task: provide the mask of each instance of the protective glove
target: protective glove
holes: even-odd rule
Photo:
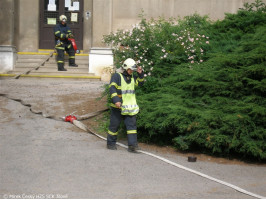
[[[75,39],[74,38],[74,36],[71,32],[68,37],[69,38]]]

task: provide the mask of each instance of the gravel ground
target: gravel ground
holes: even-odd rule
[[[29,108],[16,101],[0,96],[0,198],[116,198],[204,198],[243,199],[252,197],[225,186],[163,162],[157,159],[141,154],[132,154],[120,147],[115,151],[107,150],[105,141],[98,138],[79,129],[70,123],[45,118],[40,115],[32,113]],[[31,104],[33,109],[59,116],[64,116],[74,112],[77,116],[100,110],[105,108],[105,99],[99,100],[105,82],[95,81],[86,81],[59,79],[1,79],[0,84],[0,93],[4,93],[13,98],[20,98],[25,102]],[[199,155],[196,163],[187,162],[187,154],[181,154],[168,147],[159,147],[141,144],[142,149],[164,157],[174,162],[238,186],[249,191],[266,197],[266,165],[248,164],[237,161],[232,161]]]

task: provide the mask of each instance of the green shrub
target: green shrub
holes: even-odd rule
[[[141,109],[138,115],[138,131],[140,140],[163,145],[172,145],[181,150],[190,151],[195,150],[221,156],[228,156],[235,155],[241,158],[249,158],[261,161],[266,161],[266,133],[265,129],[266,115],[265,101],[266,81],[266,15],[261,6],[253,7],[261,2],[257,2],[246,10],[241,10],[236,14],[227,14],[224,20],[214,22],[210,22],[207,17],[201,17],[197,15],[189,16],[181,20],[169,20],[161,19],[148,21],[142,17],[140,25],[131,31],[119,31],[116,35],[113,33],[105,37],[105,43],[113,44],[116,63],[119,67],[123,59],[129,56],[139,61],[139,65],[143,66],[147,75],[145,85],[137,91],[137,100]],[[120,44],[125,45],[121,50]],[[141,45],[137,44],[142,41]]]

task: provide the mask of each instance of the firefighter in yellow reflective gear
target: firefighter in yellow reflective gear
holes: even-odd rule
[[[67,39],[69,38],[73,38],[74,37],[70,29],[67,25],[67,18],[65,15],[61,15],[59,18],[59,24],[58,24],[54,27],[55,43],[55,49],[57,50],[58,56],[57,54],[57,59],[58,71],[67,71],[64,67],[64,51],[66,51],[69,55],[69,66],[72,67],[77,67],[79,66],[75,64],[75,51],[73,47],[71,42]]]
[[[129,58],[124,61],[122,66],[123,70],[123,73],[115,73],[112,77],[110,82],[109,89],[112,101],[111,106],[111,110],[110,123],[107,138],[107,148],[113,150],[117,150],[116,143],[117,139],[118,129],[122,120],[123,120],[127,130],[128,146],[128,151],[131,152],[136,153],[139,148],[138,146],[137,137],[136,115],[139,111],[139,107],[136,102],[135,89],[136,86],[142,86],[144,82],[144,73],[141,67],[137,67],[136,63],[133,59]],[[137,75],[133,75],[133,71],[137,71]]]

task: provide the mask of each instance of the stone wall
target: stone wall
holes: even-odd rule
[[[10,46],[14,45],[14,30],[15,24],[14,26],[15,20],[14,22],[15,5],[13,0],[1,0],[0,9],[0,37],[0,45],[10,45]]]
[[[223,19],[224,17],[224,13],[236,13],[238,9],[242,7],[245,2],[254,2],[254,0],[107,0],[93,0],[93,47],[103,47],[104,45],[101,40],[102,40],[102,36],[118,29],[131,29],[133,24],[135,24],[140,21],[138,17],[142,10],[143,10],[146,18],[158,18],[159,16],[167,18],[173,17],[175,18],[182,17],[196,13],[203,15],[208,15],[212,20]],[[266,0],[262,0],[265,2],[266,4]]]
[[[16,17],[16,21],[18,21],[18,23],[16,27],[17,28],[15,37],[17,49],[19,51],[23,51],[25,52],[30,51],[34,51],[32,52],[38,51],[39,43],[39,1],[37,0],[18,0],[20,1],[15,0],[16,3],[18,7],[18,13],[19,17]]]
[[[85,52],[89,52],[90,47],[106,47],[102,42],[102,36],[118,29],[128,29],[140,21],[138,16],[141,12],[143,10],[147,18],[163,16],[166,18],[173,17],[183,17],[187,15],[190,15],[196,12],[201,15],[209,15],[212,20],[223,19],[225,12],[234,13],[246,2],[254,2],[254,0],[84,0],[84,21],[83,44]],[[18,51],[37,51],[39,47],[39,0],[1,0],[0,9],[0,36],[0,45],[6,45],[15,46]],[[89,17],[87,17],[87,13],[90,13]]]

